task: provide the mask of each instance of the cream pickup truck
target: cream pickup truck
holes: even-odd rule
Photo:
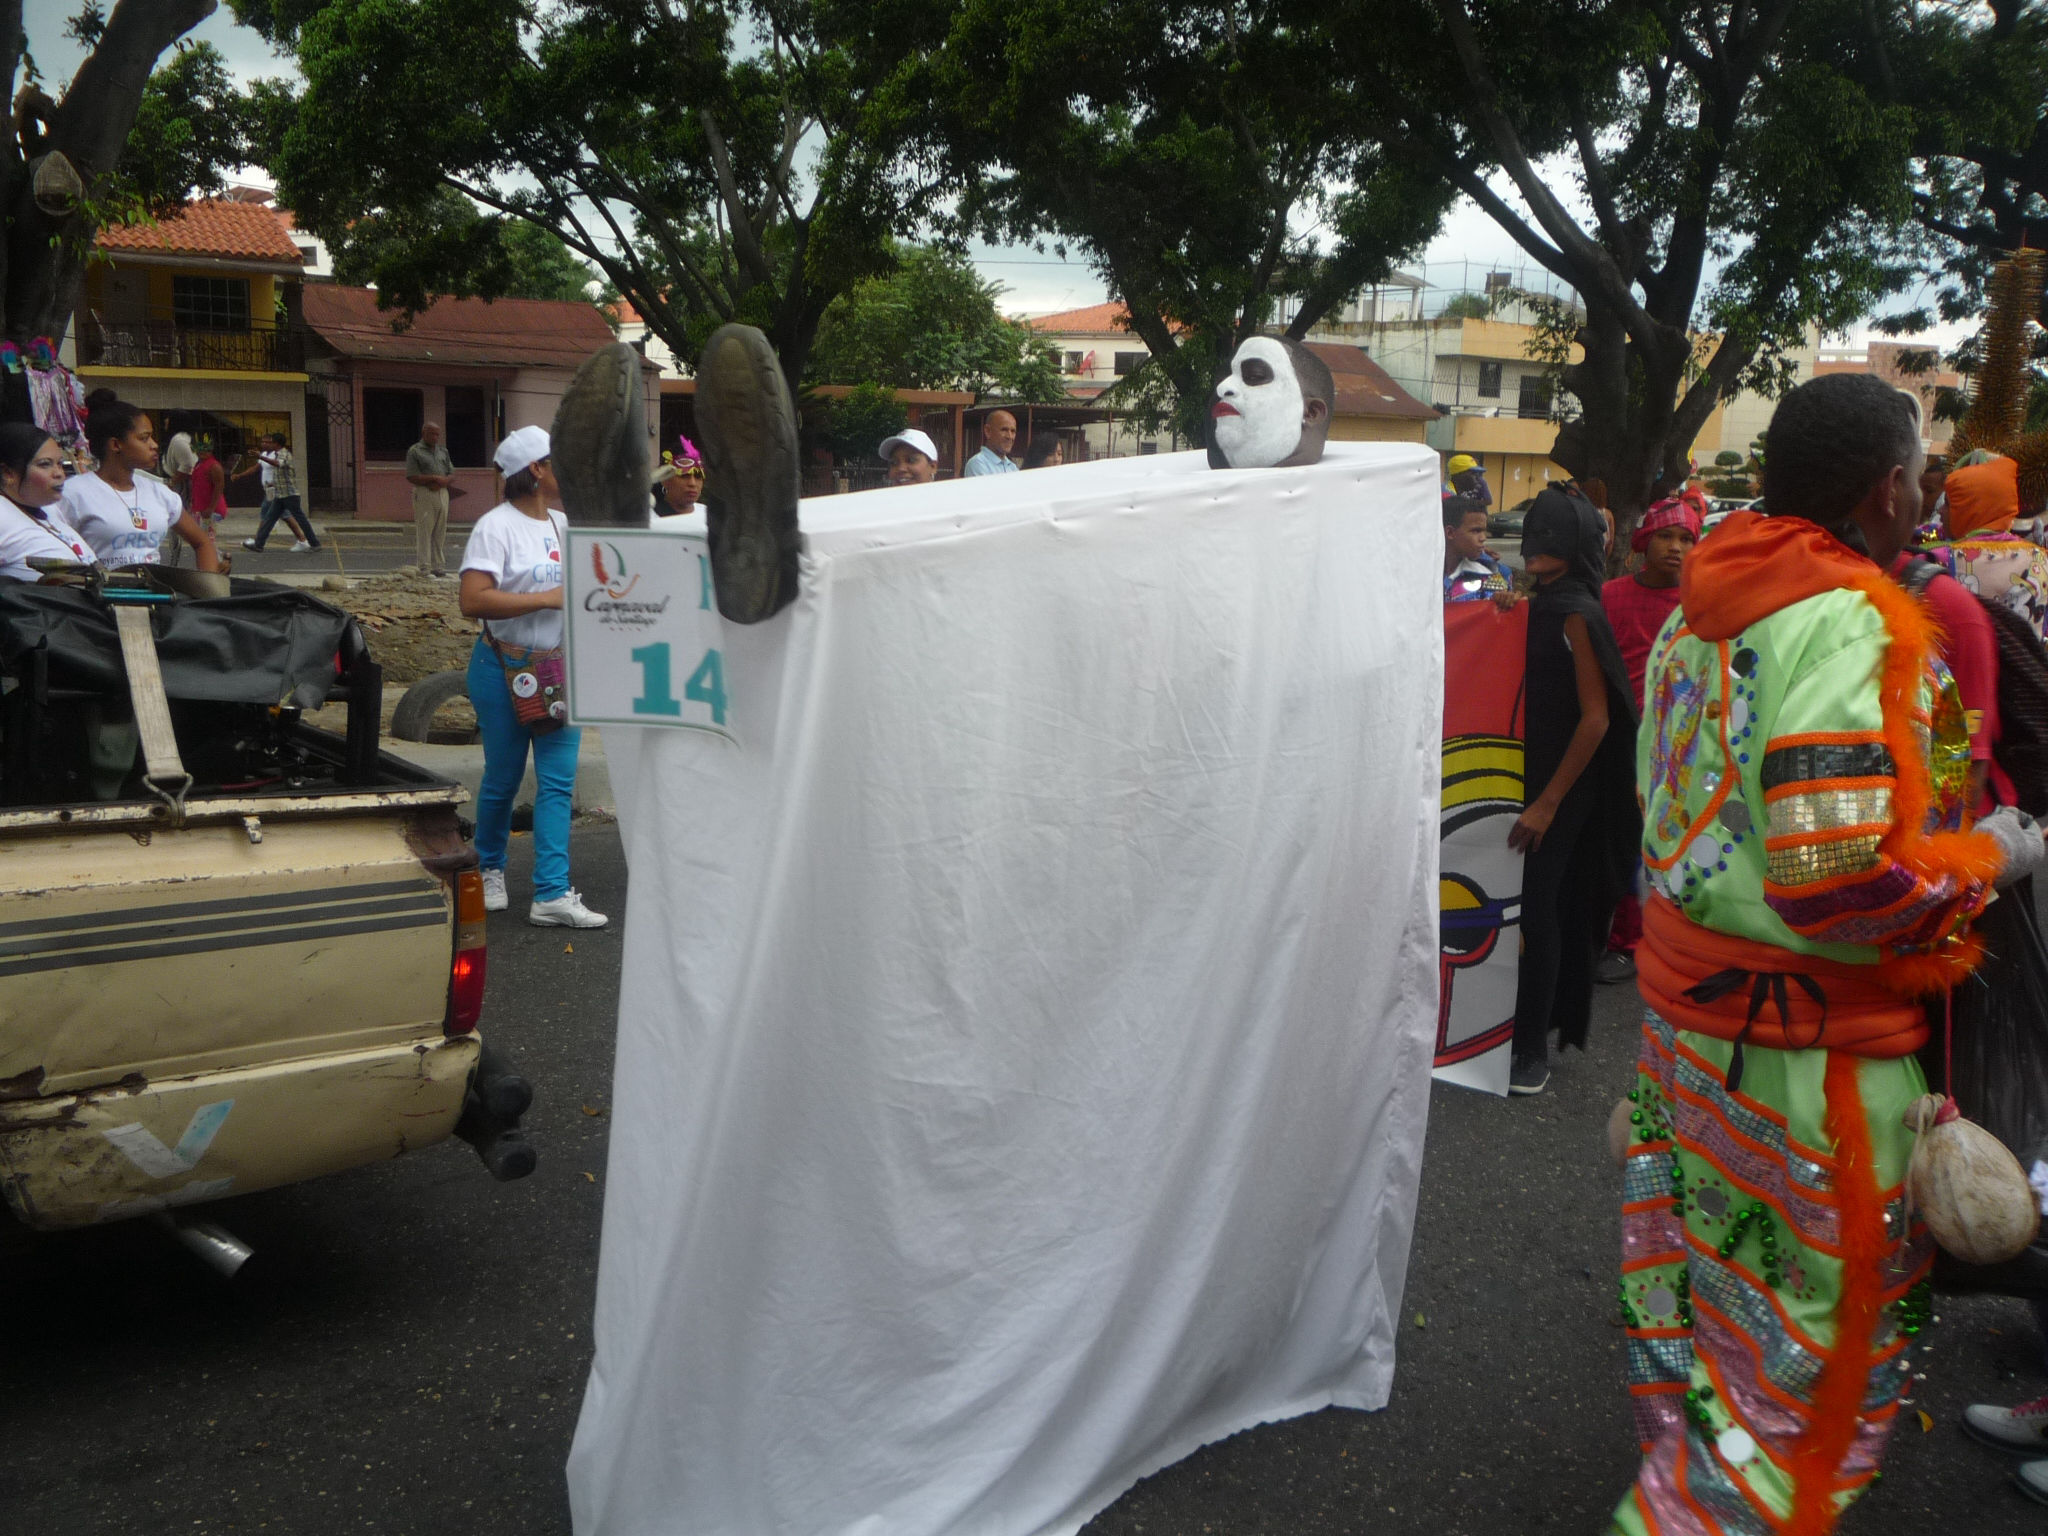
[[[33,585],[0,580],[0,1175],[11,1211],[32,1228],[64,1228],[172,1209],[334,1172],[465,1135],[499,1178],[530,1172],[535,1157],[516,1126],[530,1092],[480,1040],[485,922],[475,856],[456,815],[463,790],[378,750],[381,675],[351,618],[301,592],[236,581],[232,594],[194,598],[192,572],[85,577],[74,569]],[[307,728],[300,715],[339,695],[350,700],[345,737]]]

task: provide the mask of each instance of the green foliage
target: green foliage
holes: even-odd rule
[[[830,403],[826,415],[826,434],[829,445],[840,455],[858,462],[874,462],[880,442],[904,428],[908,420],[906,408],[897,400],[893,390],[882,384],[866,382],[855,385],[847,395]]]
[[[1440,316],[1446,319],[1487,319],[1495,312],[1495,302],[1481,293],[1458,293],[1445,303]]]
[[[1603,480],[1623,517],[1641,507],[1658,472],[1676,473],[1716,403],[1746,386],[1779,393],[1793,380],[1790,355],[1813,325],[1840,330],[1910,283],[1920,263],[1910,190],[1914,135],[1923,107],[1881,84],[1882,56],[1906,9],[1847,0],[1766,0],[1732,7],[1692,0],[1402,0],[1377,8],[1373,27],[1330,27],[1328,65],[1384,140],[1433,165],[1513,236],[1521,250],[1575,289],[1583,308],[1566,343],[1581,355],[1555,363],[1558,380],[1576,398],[1578,419],[1562,429],[1558,446]]]
[[[1914,107],[1914,204],[1928,237],[1926,256],[1943,274],[1933,313],[1920,309],[1886,317],[1879,327],[1898,335],[1926,329],[1936,314],[1947,320],[1972,318],[1982,309],[1989,275],[1998,257],[2024,243],[2041,244],[2041,209],[2048,196],[2048,8],[2034,0],[1992,0],[1980,6],[1918,2],[1904,8],[1903,26],[1888,6],[1879,11],[1890,23],[1879,84],[1894,98]]]
[[[413,287],[426,263],[468,273],[470,292],[485,296],[577,301],[590,301],[596,274],[551,232],[526,221],[485,214],[459,192],[444,187],[416,207],[372,214],[348,226],[330,246],[339,281],[374,286],[416,309],[425,305],[432,293]]]
[[[238,90],[219,51],[210,42],[184,43],[151,74],[143,92],[134,125],[115,170],[114,186],[136,197],[148,210],[161,218],[193,197],[217,195],[226,189],[228,173],[247,161],[251,118],[248,99]]]
[[[507,220],[500,229],[499,244],[512,273],[505,290],[508,297],[588,302],[596,276],[592,268],[578,258],[554,232],[526,220]]]
[[[958,223],[993,237],[1043,241],[1082,253],[1129,309],[1132,329],[1152,354],[1151,377],[1121,390],[1171,404],[1183,435],[1205,439],[1207,394],[1238,341],[1270,322],[1284,296],[1299,296],[1295,334],[1428,240],[1452,194],[1437,175],[1362,138],[1344,86],[1333,80],[1317,14],[1291,6],[1179,0],[841,0],[834,13],[860,17],[863,64],[888,78],[887,99],[918,126],[917,148],[963,189]]]
[[[895,270],[858,283],[835,299],[824,315],[811,359],[810,382],[841,384],[869,382],[901,388],[967,390],[1035,403],[1064,399],[1057,355],[1051,344],[1024,325],[1003,318],[996,304],[1002,290],[954,253],[927,247],[904,247]]]
[[[1725,470],[1739,469],[1744,464],[1743,455],[1733,450],[1722,450],[1716,454],[1714,461],[1715,465]]]
[[[269,166],[307,226],[337,244],[357,222],[374,216],[385,230],[380,287],[394,304],[416,306],[431,292],[502,294],[516,278],[513,263],[479,260],[477,244],[503,245],[500,237],[451,224],[436,205],[452,189],[493,218],[523,219],[554,234],[625,296],[678,355],[693,356],[714,326],[738,319],[764,328],[792,381],[801,377],[821,316],[838,293],[891,266],[893,238],[918,224],[931,189],[903,162],[897,121],[876,103],[842,43],[803,0],[550,0],[235,0],[239,14],[296,57],[306,84],[276,125]]]

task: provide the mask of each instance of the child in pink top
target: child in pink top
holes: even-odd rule
[[[1690,497],[1672,497],[1653,504],[1644,514],[1631,537],[1632,548],[1643,560],[1640,570],[1605,582],[1601,601],[1614,633],[1639,712],[1642,708],[1647,661],[1655,641],[1680,601],[1679,577],[1685,560],[1699,540],[1702,524],[1699,508]],[[1631,890],[1618,903],[1608,943],[1609,955],[1595,972],[1601,980],[1621,981],[1633,974],[1633,952],[1642,932],[1639,897]]]

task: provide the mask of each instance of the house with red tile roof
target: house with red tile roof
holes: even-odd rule
[[[270,207],[230,198],[196,201],[158,222],[107,227],[94,238],[100,257],[88,269],[69,337],[70,361],[88,388],[109,387],[152,414],[161,441],[180,430],[210,438],[228,464],[242,459],[263,431],[282,432],[310,472],[317,469],[304,451],[309,380],[292,313],[304,269],[302,251]],[[231,502],[260,500],[260,487],[254,474],[230,483]]]
[[[458,475],[450,518],[472,522],[500,500],[492,455],[506,434],[530,424],[548,427],[574,370],[593,352],[616,340],[607,316],[590,303],[505,298],[494,300],[442,297],[411,317],[379,307],[375,290],[328,283],[306,284],[300,298],[308,368],[326,392],[329,459],[347,470],[359,519],[410,521],[411,489],[404,477],[404,457],[427,421],[439,424]],[[643,369],[650,425],[660,420],[659,370],[650,363]]]

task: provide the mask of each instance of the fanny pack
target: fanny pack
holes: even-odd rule
[[[517,723],[535,735],[547,734],[567,724],[565,655],[559,647],[525,649],[517,661],[501,646],[485,622],[483,626],[484,638],[499,662]]]

